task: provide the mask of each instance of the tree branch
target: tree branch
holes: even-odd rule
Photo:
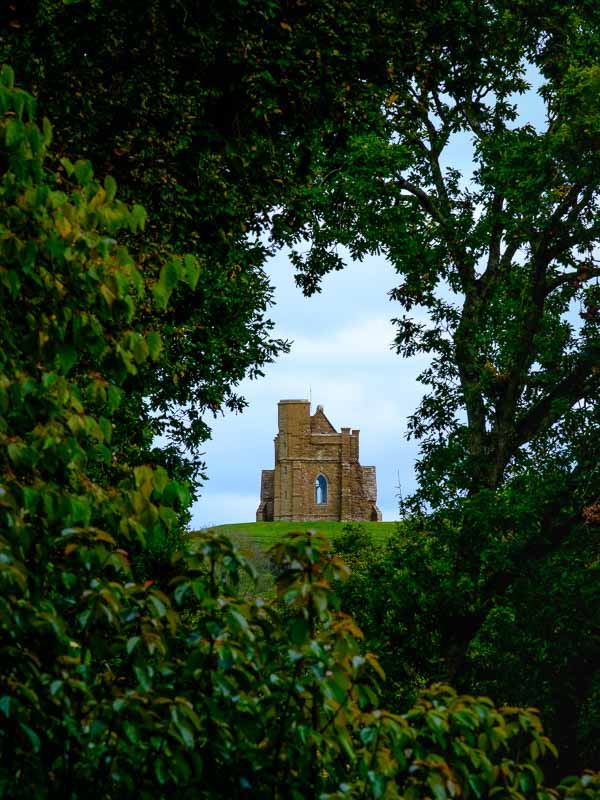
[[[399,186],[412,194],[416,198],[423,209],[425,211],[442,225],[446,225],[448,220],[437,207],[429,194],[412,182],[407,180],[401,176],[398,176],[396,181]]]
[[[481,140],[487,134],[479,122],[472,114],[473,105],[471,102],[471,109],[468,104],[464,104],[459,108],[472,132]]]
[[[490,242],[488,259],[486,269],[480,280],[482,291],[482,296],[486,296],[496,281],[501,263],[501,248],[502,234],[504,227],[500,218],[503,209],[504,197],[496,187],[490,206],[490,213],[492,217],[492,221],[490,229]]]
[[[428,132],[430,148],[427,152],[429,164],[434,185],[443,208],[443,213],[446,219],[446,224],[449,228],[452,221],[452,207],[439,161],[439,156],[446,144],[450,126],[443,113],[441,114],[442,128],[438,130],[429,117],[426,104],[424,100],[419,104],[417,112],[421,118]],[[463,283],[464,292],[475,287],[475,274],[474,265],[469,265],[465,250],[460,252],[454,237],[450,234],[447,239],[449,249]],[[438,94],[433,90],[431,96],[435,106],[441,110],[442,104]]]
[[[590,262],[585,262],[574,272],[564,273],[555,277],[555,278],[546,282],[546,293],[548,295],[562,284],[577,281],[583,282],[595,277],[600,277],[600,267],[596,268],[590,268],[586,265]]]
[[[547,429],[564,414],[564,404],[571,406],[589,396],[596,396],[600,386],[600,374],[593,372],[594,367],[600,367],[600,346],[597,345],[591,353],[583,353],[578,365],[545,396],[536,403],[516,421],[516,446],[519,447]]]
[[[574,184],[552,213],[545,227],[538,245],[538,252],[546,251],[548,263],[554,259],[568,248],[577,243],[576,237],[568,237],[566,231],[571,230],[581,211],[591,198],[595,190],[594,186],[588,186],[582,195],[580,201],[576,200],[583,188],[580,184]],[[564,236],[558,241],[556,241],[561,232]],[[561,218],[568,211],[566,219]],[[556,244],[551,246],[554,239]]]

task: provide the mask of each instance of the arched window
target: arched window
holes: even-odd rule
[[[321,474],[316,477],[315,483],[315,502],[320,505],[327,503],[327,481],[325,477]]]

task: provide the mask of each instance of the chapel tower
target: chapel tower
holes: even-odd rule
[[[381,521],[381,513],[377,506],[376,470],[374,466],[362,467],[359,462],[359,431],[344,427],[338,433],[326,416],[322,406],[317,406],[316,412],[311,417],[310,400],[281,400],[278,404],[278,433],[275,439],[275,469],[262,471],[260,503],[256,515],[256,521],[291,520],[364,520]]]

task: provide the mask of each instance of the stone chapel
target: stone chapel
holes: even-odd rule
[[[316,412],[311,416],[310,400],[281,400],[278,404],[278,433],[275,439],[275,469],[262,470],[260,503],[256,513],[256,521],[298,520],[356,520],[381,521],[381,513],[377,505],[376,467],[372,466],[362,467],[359,462],[359,430],[344,428],[337,432],[326,416],[322,406],[317,406]]]

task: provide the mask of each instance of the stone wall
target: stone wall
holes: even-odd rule
[[[359,462],[359,431],[344,428],[338,433],[326,416],[322,407],[318,406],[314,415],[310,415],[310,402],[306,400],[281,400],[278,405],[278,419],[279,431],[275,439],[275,469],[262,471],[261,498],[256,517],[257,521],[286,520],[381,520],[381,514],[376,505],[376,467],[362,467]],[[327,491],[326,502],[318,502],[315,484],[320,475],[325,479]]]

